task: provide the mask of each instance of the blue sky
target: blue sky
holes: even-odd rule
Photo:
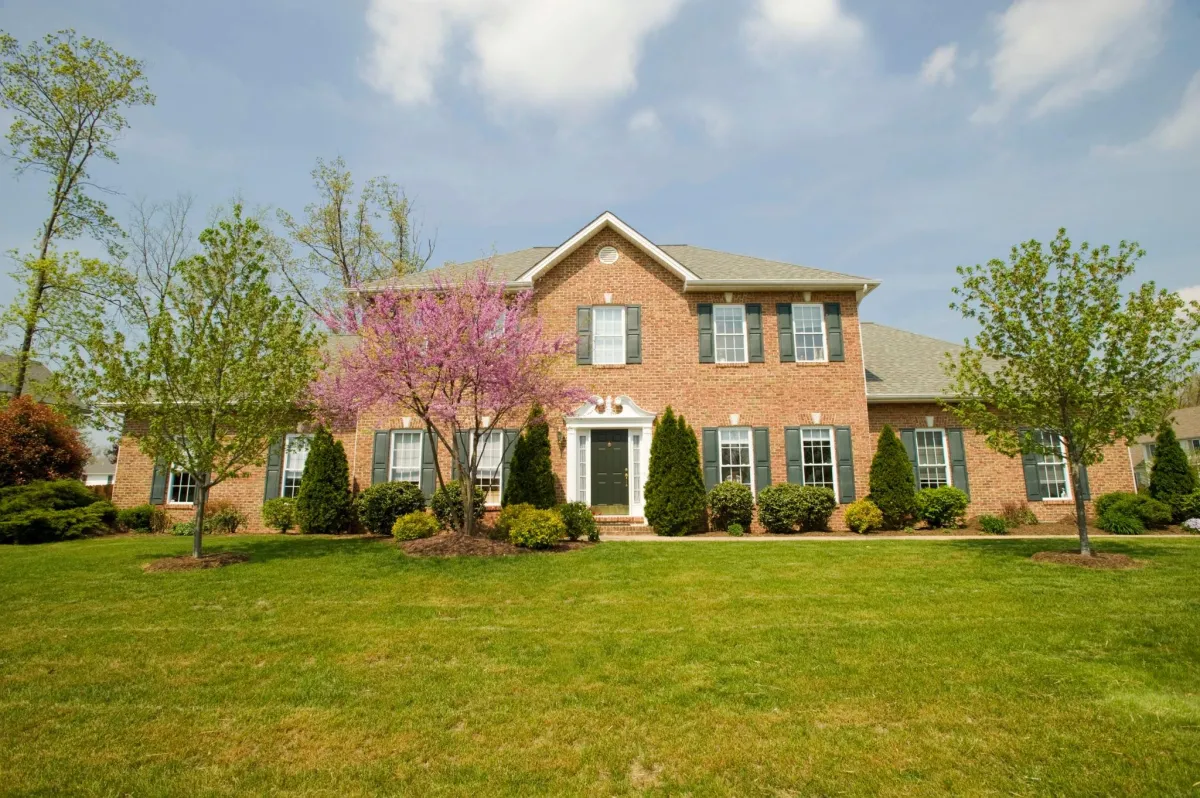
[[[1019,240],[1051,238],[1059,225],[1095,244],[1136,238],[1148,251],[1140,276],[1200,296],[1200,0],[644,0],[448,0],[131,2],[119,0],[0,0],[0,26],[22,40],[70,26],[143,60],[159,104],[130,114],[132,127],[118,146],[121,164],[96,169],[97,180],[122,195],[108,198],[120,218],[129,199],[162,200],[190,191],[202,210],[239,195],[247,204],[298,211],[313,198],[309,174],[316,157],[343,156],[358,178],[387,173],[416,201],[425,228],[437,234],[436,263],[561,241],[603,210],[612,210],[657,243],[686,243],[875,277],[885,284],[864,302],[864,317],[939,337],[959,339],[970,330],[947,306],[956,265],[1002,256]],[[0,248],[29,247],[46,208],[43,180],[0,175]],[[8,281],[0,283],[0,302],[13,294]]]

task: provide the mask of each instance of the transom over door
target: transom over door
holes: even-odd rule
[[[625,515],[629,513],[628,430],[593,430],[591,434],[591,457],[592,473],[591,492],[592,506],[607,515]]]

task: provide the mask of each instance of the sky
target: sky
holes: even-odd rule
[[[315,198],[309,175],[316,159],[342,156],[359,180],[386,174],[405,188],[428,234],[436,235],[435,263],[560,242],[607,209],[659,244],[683,243],[876,278],[884,284],[862,304],[863,318],[955,341],[972,330],[949,306],[956,266],[1006,256],[1012,245],[1032,238],[1047,241],[1064,225],[1076,242],[1138,241],[1148,251],[1137,275],[1200,300],[1200,0],[576,0],[207,0],[0,0],[0,27],[23,41],[68,26],[142,60],[158,104],[129,112],[131,126],[116,146],[121,162],[93,170],[116,217],[126,217],[129,202],[192,194],[200,211],[240,198],[250,207],[298,212]],[[0,162],[0,249],[29,249],[46,211],[48,184],[34,173],[18,177]],[[0,304],[12,298],[12,280],[0,280]]]

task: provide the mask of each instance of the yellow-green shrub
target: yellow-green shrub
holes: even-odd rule
[[[560,515],[552,510],[530,509],[519,515],[510,526],[509,533],[511,542],[517,546],[534,549],[549,548],[566,538],[566,527]]]
[[[439,531],[439,522],[432,516],[422,511],[409,513],[401,516],[396,520],[392,528],[392,534],[396,540],[413,540],[431,537]]]
[[[846,509],[845,517],[848,527],[854,532],[862,534],[882,528],[884,521],[883,513],[878,506],[868,499],[860,499],[850,504]]]

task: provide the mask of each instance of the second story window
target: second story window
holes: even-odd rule
[[[795,342],[795,358],[797,362],[826,362],[825,312],[822,304],[794,304],[792,307]]]
[[[713,305],[713,325],[715,349],[715,359],[717,363],[747,363],[746,348],[745,306],[741,305]]]
[[[625,364],[626,357],[624,306],[598,306],[593,308],[594,333],[593,338],[593,363],[599,365]]]

